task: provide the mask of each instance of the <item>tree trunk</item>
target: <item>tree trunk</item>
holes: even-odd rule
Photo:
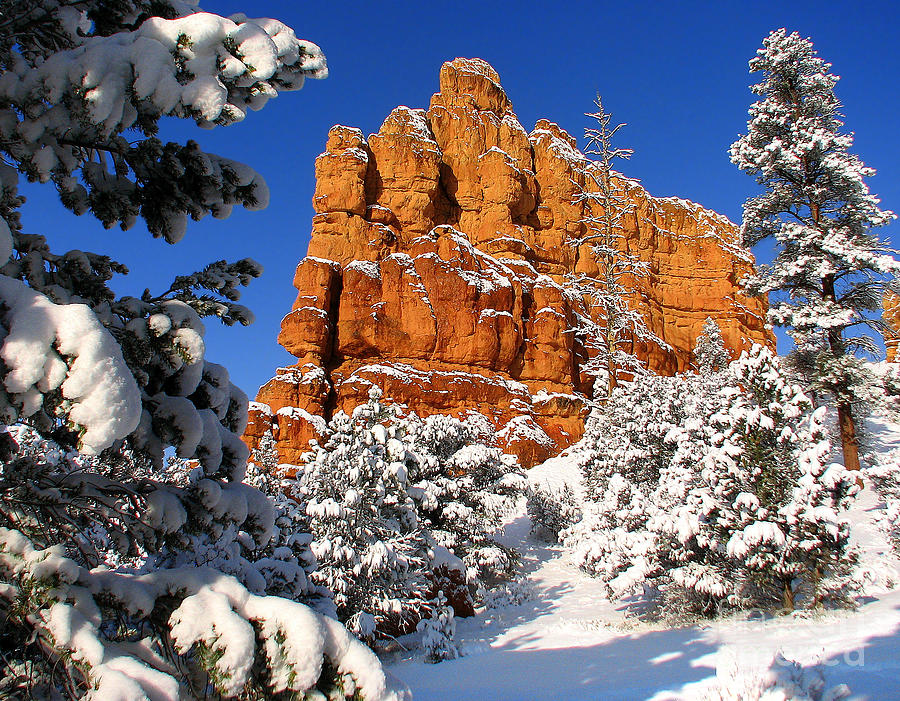
[[[794,611],[795,607],[795,600],[792,585],[792,580],[784,580],[782,583],[782,614]]]
[[[611,397],[612,394],[617,385],[617,369],[614,356],[615,348],[615,340],[614,336],[609,329],[610,325],[608,322],[607,333],[607,365],[608,379],[607,398]]]
[[[858,446],[858,440],[856,434],[855,424],[852,413],[852,406],[848,403],[843,403],[838,405],[838,420],[845,467],[849,470],[860,470],[860,464]]]
[[[837,404],[839,429],[845,468],[849,470],[859,471],[860,467],[858,444],[851,403],[844,401]],[[828,339],[831,352],[836,358],[846,354],[846,348],[840,331],[832,329],[828,333]],[[826,299],[832,301],[836,300],[834,277],[828,274],[823,280],[823,292]]]

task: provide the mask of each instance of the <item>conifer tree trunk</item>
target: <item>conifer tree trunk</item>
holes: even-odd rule
[[[855,424],[852,413],[852,405],[848,402],[838,404],[838,419],[844,462],[845,467],[849,470],[860,470],[860,464]]]
[[[858,443],[852,409],[852,404],[848,401],[838,401],[837,406],[839,431],[845,467],[849,470],[859,471],[860,465]],[[831,330],[828,334],[828,341],[831,353],[836,357],[840,357],[846,353],[846,345],[839,330]],[[835,281],[833,275],[827,275],[823,278],[822,285],[824,299],[834,302],[836,300]],[[815,222],[818,227],[820,211],[818,205],[812,204],[811,209]]]
[[[616,342],[616,334],[613,325],[612,314],[607,314],[606,343],[608,383],[607,390],[607,399],[612,396],[614,390],[617,384],[617,367],[615,358]],[[606,261],[607,269],[610,270],[612,266],[611,261]],[[609,289],[609,280],[607,280],[607,286]]]
[[[791,580],[784,580],[782,583],[782,613],[788,613],[794,611],[795,607],[795,600]]]

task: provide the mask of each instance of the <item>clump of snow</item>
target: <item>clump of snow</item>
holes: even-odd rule
[[[506,443],[511,443],[521,441],[529,441],[548,447],[554,445],[553,441],[531,416],[516,416],[507,423],[497,434],[498,439]]]
[[[320,416],[312,414],[302,408],[294,407],[283,407],[276,412],[276,417],[284,417],[293,420],[311,424],[319,434],[325,433],[327,426],[325,419]]]
[[[821,665],[805,668],[795,661],[786,659],[778,653],[764,669],[740,664],[738,653],[726,656],[726,661],[719,663],[717,670],[717,684],[705,692],[706,701],[840,701],[851,696],[851,689],[845,683],[830,687],[826,683],[824,671]]]
[[[340,674],[347,674],[366,699],[393,701],[406,698],[405,692],[392,689],[376,656],[336,622],[297,602],[277,597],[253,595],[235,579],[210,568],[186,567],[137,574],[103,569],[88,571],[63,555],[61,547],[39,550],[19,531],[0,528],[0,570],[17,581],[58,582],[59,586],[36,616],[40,621],[38,629],[58,650],[70,652],[76,661],[83,662],[90,680],[111,701],[148,697],[175,701],[181,697],[179,683],[167,661],[143,648],[110,641],[102,631],[103,620],[98,600],[116,601],[130,616],[147,617],[162,597],[175,597],[179,602],[167,621],[175,648],[186,653],[202,642],[216,652],[214,682],[220,694],[235,695],[245,688],[257,659],[268,665],[273,693],[312,691],[321,675],[325,660]],[[257,649],[257,629],[264,646]]]
[[[271,416],[272,412],[271,407],[267,404],[254,401],[250,402],[248,407],[249,411],[258,412],[263,414],[267,416]]]
[[[60,389],[65,400],[71,402],[67,418],[83,430],[80,440],[81,449],[87,453],[98,453],[136,429],[141,415],[141,396],[132,374],[124,362],[120,346],[85,304],[57,305],[20,281],[0,275],[0,296],[6,308],[2,320],[6,332],[0,347],[0,354],[8,370],[3,380],[5,389],[22,417],[31,416],[42,407],[44,394]]]
[[[378,263],[370,261],[356,260],[350,263],[345,267],[345,271],[355,271],[373,279],[380,280],[381,278],[381,274]]]

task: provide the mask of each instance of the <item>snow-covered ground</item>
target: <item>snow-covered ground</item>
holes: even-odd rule
[[[571,564],[560,548],[536,541],[529,536],[530,523],[522,510],[506,527],[504,537],[523,551],[526,600],[489,609],[470,619],[459,620],[457,631],[464,653],[460,659],[435,665],[423,663],[421,655],[403,654],[389,664],[389,671],[410,686],[416,701],[482,699],[494,701],[528,699],[668,700],[708,698],[721,679],[737,674],[755,678],[772,666],[777,652],[805,667],[821,664],[828,685],[848,684],[855,700],[900,699],[900,587],[900,563],[874,521],[881,503],[868,487],[857,498],[851,516],[863,566],[869,570],[871,580],[857,610],[808,615],[743,617],[678,628],[637,622],[627,611],[641,602],[607,601],[600,584]],[[577,468],[565,454],[529,471],[530,480],[556,486],[577,483]],[[869,423],[879,452],[900,447],[900,425],[875,420]]]

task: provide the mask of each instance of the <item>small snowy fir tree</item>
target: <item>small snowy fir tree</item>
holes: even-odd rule
[[[849,546],[849,526],[842,514],[856,485],[842,465],[825,463],[830,447],[823,425],[823,410],[814,411],[800,390],[786,381],[776,356],[756,345],[722,372],[699,376],[685,375],[617,390],[609,404],[610,414],[588,434],[593,449],[584,465],[585,484],[591,500],[581,522],[564,533],[564,541],[574,548],[584,568],[606,581],[612,594],[620,595],[649,584],[659,589],[668,614],[713,614],[722,607],[759,607],[782,610],[820,605],[824,601],[845,602],[854,556]]]
[[[434,613],[432,617],[420,621],[417,625],[417,630],[421,635],[421,646],[425,654],[426,661],[434,663],[457,658],[460,654],[459,646],[455,641],[455,620],[453,608],[447,604],[447,600],[442,593],[438,591],[438,597],[431,603]]]
[[[537,537],[558,543],[560,533],[564,530],[571,527],[581,519],[581,512],[577,504],[574,492],[569,485],[565,484],[560,488],[545,487],[540,485],[528,488],[526,510],[532,523],[531,532]]]
[[[328,425],[328,437],[324,444],[315,446],[302,465],[290,495],[305,506],[313,539],[310,545],[318,561],[318,568],[312,575],[313,580],[333,592],[338,615],[359,636],[369,641],[412,631],[420,619],[430,614],[429,595],[432,552],[414,501],[407,492],[412,457],[394,424],[394,409],[381,403],[379,390],[372,388],[368,402],[356,408],[351,416],[338,413]]]
[[[814,410],[806,396],[786,379],[776,356],[758,344],[729,366],[725,389],[719,393],[722,405],[705,426],[685,424],[685,432],[675,431],[671,437],[679,446],[664,480],[685,485],[682,505],[659,520],[659,533],[672,544],[668,557],[677,566],[668,568],[667,576],[707,613],[713,603],[742,607],[753,606],[790,611],[798,606],[814,608],[826,600],[842,604],[855,556],[849,545],[849,524],[842,514],[857,486],[842,465],[825,462],[831,448],[823,422],[825,409]]]
[[[632,150],[613,147],[613,138],[624,124],[612,125],[612,115],[606,112],[599,94],[594,102],[597,111],[586,115],[596,121],[598,126],[584,129],[588,144],[584,152],[597,158],[588,161],[584,170],[584,184],[579,187],[574,202],[584,208],[583,234],[572,243],[577,247],[588,246],[598,266],[597,276],[577,275],[571,277],[569,294],[585,304],[585,311],[579,315],[576,337],[581,339],[589,356],[583,370],[605,386],[594,389],[595,397],[608,398],[622,376],[632,376],[643,371],[643,365],[634,352],[635,342],[666,346],[647,326],[641,313],[633,307],[634,280],[649,274],[647,264],[625,249],[623,232],[625,219],[635,216],[635,204],[627,195],[623,176],[612,170],[615,160],[631,158]]]
[[[415,460],[411,475],[411,494],[435,544],[448,549],[465,563],[469,582],[477,590],[509,577],[518,561],[516,551],[498,542],[492,537],[508,514],[514,510],[518,500],[525,492],[526,478],[498,449],[487,446],[486,430],[473,421],[464,422],[451,416],[433,415],[423,421],[412,418],[405,423]]]
[[[885,244],[871,230],[889,222],[895,215],[879,208],[879,200],[870,193],[864,179],[875,172],[849,152],[854,137],[841,132],[840,102],[833,91],[839,77],[829,72],[831,66],[816,55],[811,41],[781,29],[771,32],[750,63],[750,72],[762,71],[764,79],[751,89],[763,98],[751,106],[747,133],[731,146],[731,159],[738,167],[754,176],[766,192],[745,202],[741,231],[745,245],[751,246],[770,238],[776,243],[775,259],[744,282],[750,295],[770,295],[769,321],[787,328],[799,350],[807,354],[813,390],[830,393],[835,400],[845,465],[850,469],[859,469],[859,453],[853,407],[859,396],[862,367],[854,353],[878,353],[876,341],[861,329],[882,330],[872,313],[880,309],[883,293],[900,267]]]
[[[707,317],[704,323],[703,330],[696,340],[693,352],[694,365],[700,374],[706,375],[720,371],[726,368],[731,359],[725,346],[719,325],[710,317]]]
[[[309,521],[304,506],[285,495],[291,483],[281,475],[282,468],[278,463],[274,439],[270,431],[260,439],[257,448],[252,451],[245,482],[270,496],[274,510],[273,536],[264,546],[248,553],[246,557],[251,567],[260,574],[265,583],[258,582],[257,587],[269,593],[305,603],[322,612],[336,617],[330,591],[314,583],[312,575],[318,564],[311,547],[313,536],[309,531]]]
[[[322,51],[276,20],[202,14],[190,0],[47,2],[1,3],[3,38],[0,49],[0,421],[11,429],[0,434],[0,662],[5,694],[20,697],[123,699],[168,699],[301,694],[326,684],[372,699],[393,697],[377,659],[336,622],[297,602],[267,594],[270,582],[252,562],[252,553],[267,546],[275,525],[271,500],[243,481],[248,451],[239,438],[247,422],[247,400],[222,367],[205,360],[203,317],[217,317],[227,324],[251,322],[252,314],[238,303],[241,288],[261,273],[254,261],[215,262],[195,274],[178,277],[161,293],[119,298],[108,283],[127,268],[102,254],[74,250],[56,254],[45,236],[24,233],[20,220],[19,176],[54,187],[66,208],[127,230],[141,221],[152,234],[174,244],[185,235],[188,219],[227,216],[234,205],[258,210],[268,202],[266,184],[251,167],[202,151],[196,143],[164,143],[155,136],[162,117],[186,118],[205,128],[237,122],[281,91],[300,88],[305,77],[325,77]],[[175,479],[163,466],[167,450],[193,467]]]

